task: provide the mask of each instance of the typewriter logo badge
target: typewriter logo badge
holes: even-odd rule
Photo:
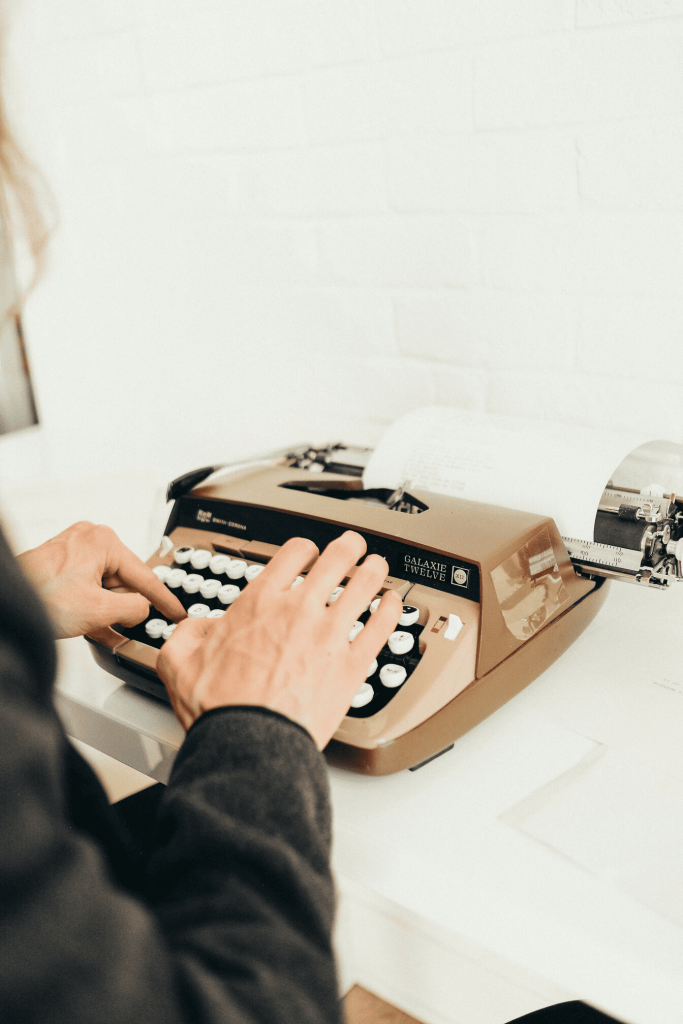
[[[452,567],[451,582],[455,586],[465,587],[468,585],[469,571],[462,568],[456,567]]]
[[[198,508],[196,515],[196,519],[200,522],[207,523],[211,522],[212,517],[212,513]]]

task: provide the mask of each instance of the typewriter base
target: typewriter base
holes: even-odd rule
[[[485,675],[474,681],[439,712],[396,740],[370,748],[362,748],[332,739],[323,752],[330,764],[353,772],[371,775],[385,775],[421,766],[451,747],[454,741],[485,719],[539,676],[577,639],[602,607],[610,587],[610,581],[599,579],[594,589],[565,612],[552,621],[520,648]],[[91,643],[91,652],[95,660],[104,670],[136,688],[169,703],[165,688],[154,671],[145,672],[139,665],[128,667],[125,658],[118,657],[95,637],[85,637]]]
[[[371,748],[357,747],[332,739],[323,752],[330,764],[353,772],[371,775],[385,775],[420,766],[449,749],[455,741],[498,709],[540,675],[574,642],[590,623],[603,605],[610,587],[609,581],[600,579],[590,593],[541,630],[531,639],[487,674],[474,681],[437,714],[394,741]]]

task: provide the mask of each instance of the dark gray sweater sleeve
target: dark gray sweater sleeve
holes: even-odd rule
[[[166,792],[141,897],[114,877],[106,821],[96,830],[72,814],[74,790],[70,748],[51,702],[55,647],[43,609],[21,576],[0,534],[0,1020],[5,1024],[335,1024],[341,1020],[331,939],[335,895],[329,867],[330,817],[325,764],[309,735],[289,720],[260,708],[224,708],[203,715],[187,734]],[[114,817],[102,799],[104,815]]]
[[[190,730],[178,756],[160,811],[158,848],[150,864],[148,891],[160,927],[172,945],[176,983],[184,1018],[193,1021],[275,1022],[303,1024],[340,1019],[331,937],[335,899],[330,867],[330,814],[325,764],[307,732],[277,714],[258,707],[221,708],[205,714]]]

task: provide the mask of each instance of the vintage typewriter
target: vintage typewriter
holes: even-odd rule
[[[343,722],[325,752],[330,763],[361,773],[382,774],[419,767],[452,747],[455,740],[511,698],[549,666],[576,639],[602,606],[612,576],[660,588],[683,575],[683,499],[607,487],[597,513],[595,538],[589,542],[561,538],[552,518],[413,490],[363,489],[362,472],[371,451],[337,444],[321,448],[300,446],[242,466],[200,469],[171,482],[166,497],[174,502],[164,536],[148,563],[180,599],[190,616],[221,617],[290,536],[307,536],[321,549],[349,527],[364,535],[368,551],[384,555],[390,569],[381,591],[396,589],[405,604],[399,626],[371,667]],[[147,621],[133,628],[115,627],[88,636],[98,664],[132,685],[166,700],[166,692],[155,671],[158,650],[175,628],[152,608]],[[352,630],[358,633],[372,613],[371,605]]]

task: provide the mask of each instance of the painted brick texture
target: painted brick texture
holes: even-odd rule
[[[674,0],[343,0],[99,0],[22,0],[11,37],[11,105],[22,136],[52,186],[60,216],[49,272],[30,302],[26,324],[53,469],[80,465],[105,449],[113,463],[154,461],[181,470],[199,459],[240,455],[261,442],[298,440],[302,430],[371,439],[400,412],[429,401],[592,425],[652,427],[676,439],[683,433],[683,3]]]

